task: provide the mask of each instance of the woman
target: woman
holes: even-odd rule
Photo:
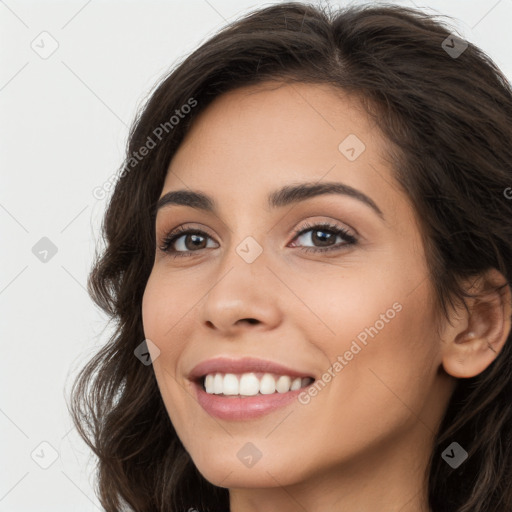
[[[89,289],[94,301],[117,322],[113,338],[84,369],[73,390],[72,412],[78,429],[98,457],[99,497],[106,510],[201,511],[422,511],[479,512],[512,510],[512,369],[510,280],[512,273],[512,91],[505,77],[486,55],[427,13],[393,5],[353,6],[333,12],[302,3],[285,3],[258,10],[222,30],[189,56],[156,89],[133,125],[127,155],[103,222],[106,246],[90,274]]]

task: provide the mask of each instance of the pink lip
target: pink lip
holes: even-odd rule
[[[207,394],[200,383],[194,382],[193,384],[198,402],[208,414],[223,420],[249,420],[262,416],[288,404],[295,400],[300,393],[307,389],[306,387],[284,393],[276,393],[265,395],[257,395],[245,397],[215,395],[215,394]]]
[[[239,359],[232,359],[223,357],[219,357],[201,362],[192,369],[188,377],[190,380],[195,381],[204,376],[211,373],[232,373],[261,372],[272,373],[282,375],[287,375],[291,377],[315,377],[307,372],[299,371],[271,361],[247,357]]]
[[[246,397],[232,396],[226,396],[206,393],[200,381],[201,377],[213,373],[234,373],[259,372],[290,376],[292,379],[298,377],[308,377],[315,378],[311,374],[290,368],[271,361],[247,357],[240,359],[233,359],[221,357],[201,362],[193,368],[188,377],[192,382],[198,402],[209,415],[226,420],[248,420],[262,416],[288,404],[295,400],[300,393],[304,391],[307,387],[284,393],[276,393],[265,395],[260,394]]]

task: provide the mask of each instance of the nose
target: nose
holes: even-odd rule
[[[202,303],[201,308],[202,323],[210,330],[214,330],[227,337],[234,336],[247,329],[268,330],[276,328],[282,322],[282,311],[279,298],[281,290],[279,281],[268,267],[266,259],[261,254],[255,261],[248,263],[241,258],[234,250],[226,259],[220,271],[215,275],[216,279]]]

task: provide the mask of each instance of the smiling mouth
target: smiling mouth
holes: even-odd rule
[[[259,372],[231,373],[214,372],[203,376],[195,381],[207,394],[230,398],[241,398],[255,396],[282,394],[299,390],[309,386],[316,380],[312,377],[293,377],[286,375]]]

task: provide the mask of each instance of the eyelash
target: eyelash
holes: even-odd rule
[[[320,253],[335,250],[341,250],[341,248],[350,245],[356,245],[357,239],[342,227],[327,222],[315,224],[310,224],[306,222],[294,232],[292,241],[309,231],[322,231],[339,236],[345,240],[345,243],[323,248],[319,247],[303,247],[302,250],[309,252]],[[193,234],[206,237],[211,238],[208,234],[203,231],[195,229],[188,229],[182,226],[180,226],[165,236],[159,249],[164,252],[174,257],[179,257],[190,256],[199,251],[177,251],[171,248],[175,241],[186,234]]]

